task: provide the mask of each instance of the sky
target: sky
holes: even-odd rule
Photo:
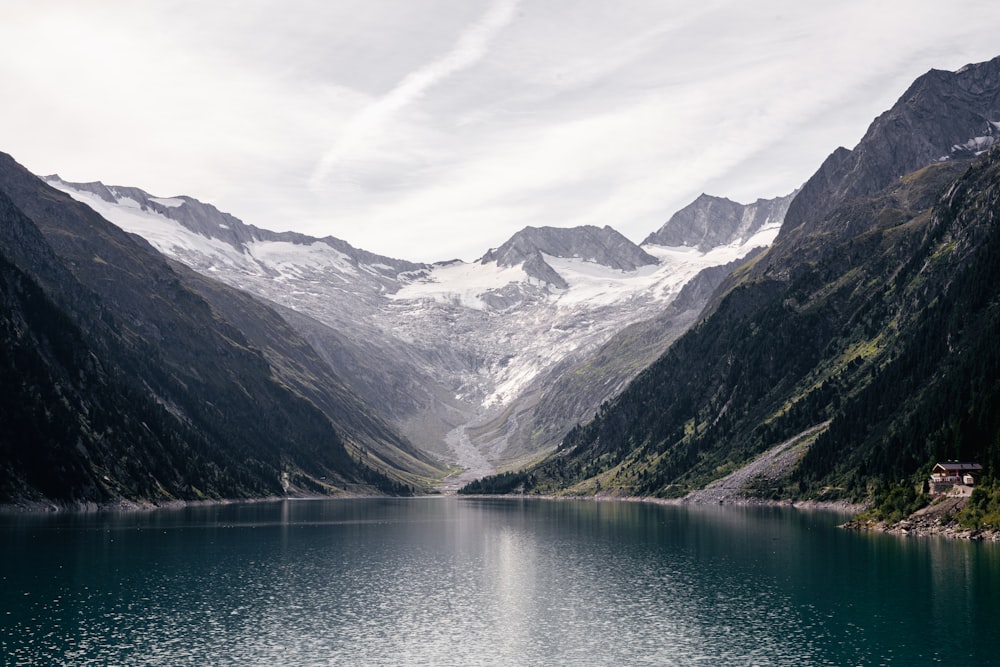
[[[0,1],[0,147],[36,174],[138,187],[158,196],[190,195],[259,227],[341,238],[362,249],[412,261],[475,260],[525,226],[610,225],[638,243],[702,192],[745,202],[788,194],[804,182],[836,146],[854,147],[876,115],[889,108],[915,78],[931,68],[951,70],[1000,55],[1000,4],[992,0],[842,0],[822,3],[797,0],[247,0],[46,0],[39,2]]]

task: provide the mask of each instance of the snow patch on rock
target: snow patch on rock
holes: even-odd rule
[[[455,261],[426,266],[375,256],[335,240],[259,231],[192,199],[150,197],[133,188],[78,187],[52,178],[50,184],[85,204],[126,231],[140,235],[166,255],[216,279],[309,316],[370,349],[387,350],[406,359],[467,406],[470,412],[485,420],[511,405],[537,377],[572,355],[587,355],[630,324],[655,317],[672,301],[684,285],[702,269],[731,262],[757,247],[771,244],[779,231],[780,221],[771,221],[745,240],[710,248],[646,245],[629,250],[645,262],[624,262],[608,251],[608,264],[573,256],[555,256],[528,246],[521,264],[488,259],[470,263]],[[575,236],[534,229],[534,234],[560,252],[558,242]],[[173,210],[187,210],[199,216],[190,227],[170,217]],[[588,241],[617,237],[606,230],[590,231]],[[134,197],[145,198],[157,205],[144,205]]]

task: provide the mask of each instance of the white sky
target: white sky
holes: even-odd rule
[[[892,105],[914,78],[931,68],[951,70],[1000,55],[1000,3],[990,0],[839,0],[835,2],[720,0],[187,0],[0,0],[0,148],[37,174],[59,173],[66,180],[138,186],[158,196],[192,195],[259,227],[335,236],[373,252],[418,261],[477,258],[526,225],[611,225],[637,242],[703,191],[744,202],[786,194],[802,183],[837,145],[854,146],[875,116]]]

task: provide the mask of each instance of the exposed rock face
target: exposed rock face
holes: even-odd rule
[[[932,70],[916,80],[891,109],[876,118],[852,152],[840,147],[831,154],[813,177],[808,180],[788,209],[785,226],[778,240],[790,234],[806,232],[825,218],[828,213],[846,201],[876,193],[902,176],[933,162],[956,157],[971,157],[984,151],[1000,139],[1000,57],[987,62],[967,66],[956,72]]]
[[[759,199],[752,204],[744,205],[728,199],[702,194],[693,202],[676,213],[657,231],[651,234],[644,240],[643,245],[653,244],[663,246],[690,246],[704,250],[737,241],[743,242],[765,227],[781,225],[795,192],[786,196],[772,199]]]
[[[580,259],[621,271],[633,271],[642,266],[658,264],[658,260],[615,230],[610,227],[581,226],[572,228],[537,227],[526,227],[497,249],[490,250],[480,259],[480,263],[496,262],[499,266],[510,267],[522,265],[528,275],[561,289],[565,289],[569,286],[562,277],[545,262],[543,255],[569,259]]]

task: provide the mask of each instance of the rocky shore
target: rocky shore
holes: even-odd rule
[[[955,539],[981,541],[1000,542],[1000,530],[972,530],[961,527],[953,517],[967,505],[969,496],[954,496],[941,499],[915,512],[905,519],[895,522],[876,521],[869,519],[854,519],[846,523],[841,527],[859,530],[867,530],[905,536],[940,536]]]

